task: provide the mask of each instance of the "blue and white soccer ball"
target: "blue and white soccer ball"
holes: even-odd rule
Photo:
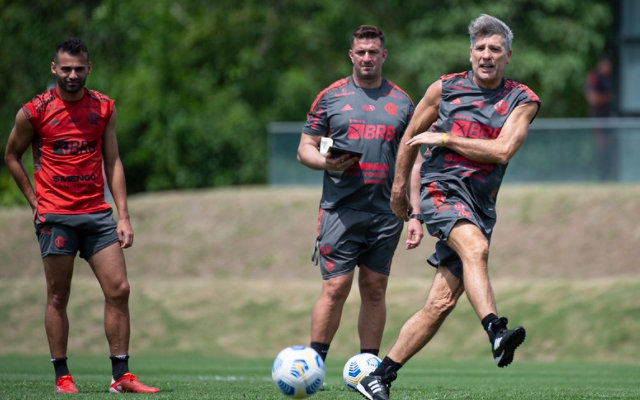
[[[323,361],[319,354],[311,348],[303,345],[286,347],[277,356],[274,361],[272,368],[272,378],[277,388],[286,396],[297,399],[306,398],[317,392],[323,384],[325,376],[325,366]]]
[[[361,353],[355,355],[348,360],[343,369],[343,379],[348,391],[353,392],[357,392],[357,386],[361,379],[373,372],[379,365],[381,361],[376,355],[368,353]]]

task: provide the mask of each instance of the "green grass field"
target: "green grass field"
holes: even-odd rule
[[[391,399],[640,399],[640,269],[636,266],[640,255],[638,222],[640,186],[541,186],[506,187],[501,196],[500,217],[492,244],[490,268],[500,314],[509,317],[510,324],[527,327],[527,341],[517,350],[515,364],[500,370],[491,361],[489,342],[465,296],[431,343],[404,367],[392,388]],[[292,344],[308,344],[311,312],[320,288],[319,273],[309,260],[317,213],[318,189],[235,188],[231,189],[159,194],[131,198],[130,205],[137,243],[126,252],[131,285],[131,369],[146,383],[163,389],[157,399],[283,399],[270,379],[271,362],[280,349]],[[0,399],[56,399],[43,322],[45,287],[29,209],[0,209],[0,226],[13,228],[0,230]],[[83,398],[115,398],[108,393],[110,366],[103,326],[103,298],[98,284],[84,261],[77,261],[68,312],[70,320],[69,365]],[[433,246],[427,242],[421,250],[397,250],[387,298],[387,322],[380,355],[389,350],[404,321],[423,304],[434,271],[423,262]],[[358,349],[357,326],[358,294],[355,286],[349,297],[327,363],[326,390],[311,399],[359,399],[358,394],[345,392],[341,377],[344,361]],[[149,398],[144,395],[122,395],[129,399]]]
[[[537,400],[582,399],[640,399],[640,365],[581,363],[551,363],[517,362],[504,369],[498,369],[489,359],[485,362],[476,361],[434,362],[419,360],[410,363],[401,370],[398,380],[392,385],[391,398],[412,400],[445,399],[533,399]],[[131,367],[146,383],[160,387],[163,391],[156,395],[121,395],[128,399],[148,398],[167,399],[249,399],[276,400],[286,398],[277,391],[270,377],[271,359],[259,358],[224,358],[189,356],[145,356],[132,358]],[[60,399],[53,391],[52,368],[46,357],[24,356],[5,356],[0,358],[0,399]],[[109,361],[103,357],[82,356],[70,358],[70,366],[82,398],[106,398],[113,399],[115,395],[108,393],[109,375]],[[333,359],[327,363],[326,390],[315,395],[311,399],[360,399],[359,394],[347,392],[342,382],[341,373],[344,360]]]

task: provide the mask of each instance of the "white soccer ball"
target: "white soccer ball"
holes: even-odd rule
[[[325,368],[323,360],[317,352],[311,348],[303,345],[286,347],[277,356],[274,361],[272,368],[272,379],[277,388],[286,396],[298,399],[309,397],[318,391],[323,384],[325,376]]]
[[[369,353],[361,353],[355,355],[348,360],[343,369],[343,379],[348,391],[353,392],[357,392],[357,386],[361,379],[373,372],[379,365],[382,361],[376,355]]]

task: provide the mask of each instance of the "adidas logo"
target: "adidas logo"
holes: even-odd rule
[[[378,393],[382,391],[382,388],[378,381],[373,381],[368,384],[368,385],[372,392],[373,394]]]

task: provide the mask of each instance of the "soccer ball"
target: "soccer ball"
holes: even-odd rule
[[[348,360],[343,369],[343,379],[348,391],[353,392],[357,392],[357,386],[361,379],[368,375],[376,369],[381,362],[381,361],[376,355],[369,353],[361,353],[355,355]]]
[[[317,352],[311,348],[303,345],[298,345],[285,348],[278,354],[273,363],[272,370],[272,379],[277,388],[286,396],[298,399],[309,397],[318,391],[323,384],[325,376],[325,368],[323,360]]]

